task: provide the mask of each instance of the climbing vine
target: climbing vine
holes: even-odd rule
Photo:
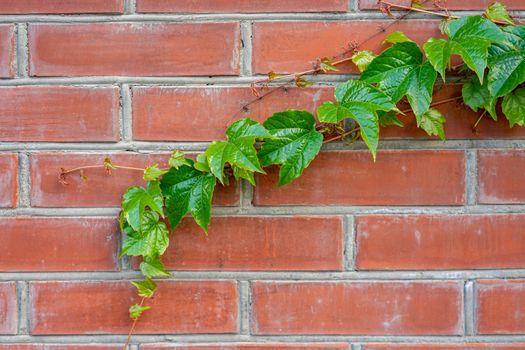
[[[361,72],[360,78],[339,84],[335,87],[335,102],[325,102],[316,109],[317,119],[309,111],[289,110],[273,114],[261,124],[248,118],[237,120],[226,129],[226,140],[212,142],[205,151],[192,160],[179,151],[172,152],[167,170],[154,165],[144,169],[115,165],[107,158],[102,166],[89,166],[62,171],[60,178],[65,184],[69,173],[78,172],[84,178],[83,169],[104,166],[109,171],[120,169],[139,170],[147,182],[147,187],[130,187],[123,196],[119,221],[124,239],[120,256],[138,257],[144,280],[132,282],[142,300],[129,309],[133,323],[130,336],[140,315],[149,308],[145,301],[153,296],[157,287],[153,278],[171,276],[162,263],[162,256],[169,246],[170,234],[188,213],[206,234],[210,225],[212,197],[217,184],[226,185],[232,179],[243,179],[255,186],[255,173],[264,174],[264,167],[275,165],[280,167],[278,187],[288,184],[300,176],[321,150],[323,143],[350,138],[363,140],[375,161],[381,127],[390,126],[404,127],[397,115],[413,113],[418,127],[431,136],[437,136],[445,141],[444,123],[446,118],[434,107],[450,100],[431,102],[434,86],[439,78],[445,82],[450,71],[463,82],[462,95],[452,99],[460,99],[474,111],[480,111],[480,119],[487,115],[497,120],[499,105],[510,126],[525,126],[525,26],[519,25],[511,18],[502,4],[494,2],[482,16],[457,17],[442,13],[434,13],[445,17],[440,28],[445,38],[429,38],[422,48],[402,32],[391,32],[384,40],[385,50],[378,54],[367,51],[355,51],[350,58],[337,60],[324,58],[311,70],[289,75],[281,75],[270,71],[267,78],[256,83],[265,84],[284,79],[292,79],[299,88],[314,84],[304,78],[306,74],[336,71],[339,64],[351,60]],[[392,7],[430,13],[414,1],[410,8],[380,1],[383,11],[389,14]],[[344,120],[351,120],[354,126],[348,131],[341,126]],[[459,56],[463,63],[454,67],[451,62],[452,56]],[[397,106],[406,102],[411,107],[403,111]],[[258,95],[256,84],[253,92]]]

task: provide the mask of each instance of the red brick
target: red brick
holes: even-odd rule
[[[135,288],[128,282],[123,281],[113,282],[65,282],[48,281],[31,283],[29,288],[30,302],[31,335],[72,334],[128,333],[131,323],[128,312],[129,306],[138,301]],[[163,281],[158,283],[159,287],[154,298],[146,303],[153,308],[145,313],[136,327],[135,334],[196,333],[233,333],[237,331],[238,308],[236,283],[231,281]],[[60,294],[60,302],[55,298]]]
[[[479,118],[480,112],[474,112],[459,99],[434,107],[442,112],[446,118],[445,127],[446,139],[525,139],[525,127],[517,127],[509,128],[509,122],[502,114],[497,122],[488,116],[484,117],[473,132],[473,127]],[[416,119],[412,113],[407,113],[407,116],[399,116],[400,120],[404,123],[404,127],[400,128],[395,126],[387,127],[381,129],[381,138],[386,139],[405,139],[409,138],[426,139],[432,138],[437,139],[437,137],[430,137],[421,129],[417,127]],[[445,101],[456,97],[461,96],[461,85],[450,85],[448,86],[441,86],[436,88],[433,97],[433,102]]]
[[[280,217],[213,217],[209,233],[206,237],[192,220],[185,220],[172,237],[170,247],[164,260],[169,269],[180,270],[206,270],[210,269],[231,270],[342,270],[343,235],[342,220],[337,217]]]
[[[60,14],[87,13],[122,13],[124,9],[124,0],[70,0],[66,1],[62,0],[3,0],[0,4],[0,14],[33,14],[37,13]]]
[[[38,207],[106,207],[119,206],[122,200],[122,196],[129,186],[143,186],[147,183],[142,179],[142,172],[127,170],[115,170],[112,175],[108,175],[105,169],[87,169],[83,173],[88,179],[84,182],[78,173],[70,174],[67,178],[68,186],[62,184],[57,180],[62,168],[72,169],[76,167],[88,165],[102,165],[105,158],[109,157],[114,164],[138,167],[143,167],[157,163],[161,167],[167,167],[167,162],[169,158],[169,153],[142,154],[131,153],[90,154],[84,153],[35,153],[30,156],[31,178],[31,205]],[[218,183],[214,198],[214,204],[230,206],[238,204],[239,200],[239,186],[234,183],[225,188]]]
[[[18,308],[16,292],[16,284],[13,282],[0,282],[0,334],[16,334],[18,330],[18,319],[17,310]]]
[[[386,47],[381,44],[387,33],[378,32],[378,27],[386,28],[386,32],[399,31],[404,31],[413,39],[419,43],[423,43],[430,37],[437,37],[441,36],[439,29],[439,21],[429,20],[415,20],[394,22],[390,21],[366,21],[357,20],[353,21],[278,22],[257,22],[253,24],[253,72],[265,74],[270,71],[281,72],[293,72],[311,68],[308,63],[313,62],[319,58],[341,53],[348,49],[350,42],[363,42],[368,39],[359,49],[365,49],[378,52]],[[342,72],[356,72],[357,68],[351,63],[339,66]]]
[[[489,204],[500,204],[504,203],[515,204],[521,204],[525,203],[525,185],[518,174],[523,174],[525,171],[525,155],[522,150],[480,150],[478,153],[478,192],[477,199],[478,203]]]
[[[235,75],[239,73],[239,55],[240,37],[239,24],[232,22],[219,23],[142,23],[138,24],[116,23],[74,24],[35,24],[29,26],[30,76],[71,76],[107,75],[114,76],[126,75],[139,76],[206,75]]]
[[[240,13],[273,12],[346,12],[348,9],[348,0],[326,0],[322,1],[314,0],[261,0],[257,1],[235,0],[201,0],[197,1],[193,0],[137,0],[137,12],[149,12],[158,13],[167,12],[190,13],[229,13],[227,12]]]
[[[118,119],[119,115],[119,89],[114,87],[106,87],[102,88],[58,86],[25,86],[21,87],[0,87],[0,98],[3,102],[0,106],[0,141],[41,141],[45,142],[92,141],[117,141],[119,137]]]
[[[305,349],[320,350],[348,350],[348,344],[235,344],[231,344],[207,345],[178,345],[156,344],[151,344],[141,345],[141,349],[146,350],[224,350],[268,350],[272,349],[285,350],[301,350]]]
[[[15,76],[15,66],[14,64],[15,46],[14,36],[15,28],[13,25],[9,25],[0,25],[0,78],[10,78]]]
[[[445,2],[440,2],[444,7],[450,10],[484,10],[495,1],[491,0],[448,0]],[[501,2],[510,10],[516,10],[525,9],[525,5],[522,0],[506,0]],[[378,9],[378,4],[377,0],[359,0],[359,8],[363,10],[374,10]],[[412,0],[390,0],[390,2],[407,6],[410,6]],[[436,7],[433,5],[434,1],[426,1],[425,7],[430,8]]]
[[[241,107],[255,99],[249,87],[135,87],[133,91],[133,135],[136,140],[207,141],[225,138],[225,131],[228,125],[239,119],[247,116],[261,122],[276,112],[288,109],[304,109],[314,112],[317,106],[324,101],[333,99],[333,89],[328,87],[317,87],[309,89],[292,88],[285,90],[280,89],[273,92],[262,100],[249,106],[249,112],[243,113]]]
[[[525,303],[523,303],[525,296],[525,280],[484,280],[477,283],[477,332],[480,334],[516,334],[525,332]]]
[[[308,205],[312,204],[327,205],[461,205],[464,201],[464,153],[460,151],[379,151],[375,164],[368,151],[329,151],[321,153],[299,179],[288,185],[277,189],[278,172],[276,168],[268,168],[268,175],[258,177],[258,185],[254,190],[254,205]]]
[[[98,345],[70,345],[48,344],[9,344],[7,345],[0,345],[0,350],[116,350],[123,348],[120,346]]]
[[[118,270],[117,255],[120,232],[116,218],[45,218],[17,217],[17,218],[0,218],[0,239],[5,250],[0,261],[0,271],[22,271],[26,272],[37,271],[114,271]],[[31,242],[31,249],[27,249],[27,242]]]
[[[0,207],[17,207],[18,189],[17,181],[18,169],[18,159],[16,154],[0,154]]]
[[[365,345],[363,350],[512,350],[521,349],[525,348],[525,344],[372,344],[370,345]]]
[[[314,282],[295,283],[291,282],[255,282],[252,287],[253,303],[253,316],[252,331],[256,334],[322,334],[421,335],[425,334],[442,335],[461,334],[462,284],[454,282],[435,281],[433,282]]]
[[[360,269],[399,270],[469,269],[525,268],[525,241],[523,237],[523,228],[525,224],[525,215],[416,215],[414,216],[366,216],[357,218],[357,264]]]

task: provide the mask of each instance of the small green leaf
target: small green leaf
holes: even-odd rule
[[[249,182],[252,186],[256,186],[255,178],[254,176],[254,172],[240,168],[236,166],[233,167],[233,173],[234,177],[238,182],[240,178],[248,180]]]
[[[157,213],[149,211],[147,211],[142,215],[141,231],[132,230],[131,226],[124,225],[124,233],[126,234],[126,238],[123,244],[121,254],[136,256],[155,257],[163,254],[169,245],[169,232],[164,222],[160,221]]]
[[[131,283],[137,288],[137,292],[139,296],[147,298],[151,298],[153,296],[157,286],[154,281],[150,278],[146,278],[145,280],[139,281],[132,281]]]
[[[364,50],[356,53],[352,56],[352,61],[358,68],[360,72],[363,72],[368,66],[376,56],[370,51]]]
[[[404,124],[399,120],[397,116],[397,112],[393,111],[385,112],[381,111],[379,112],[378,113],[379,121],[379,125],[382,127],[393,126],[404,127]]]
[[[279,74],[273,71],[270,71],[268,74],[268,80],[271,81],[275,79],[280,76],[282,76],[282,74]]]
[[[138,304],[133,304],[129,309],[129,314],[131,319],[135,320],[139,318],[142,314],[145,311],[151,309],[151,307],[149,306],[142,306]]]
[[[287,111],[274,114],[264,122],[264,126],[271,134],[273,138],[266,140],[259,153],[259,157],[263,166],[267,166],[273,164],[281,164],[278,187],[289,183],[300,176],[306,168],[319,152],[321,148],[323,140],[323,135],[315,129],[316,121],[312,114],[306,111],[289,110]]]
[[[154,165],[147,167],[144,171],[144,177],[143,175],[144,180],[150,181],[154,181],[159,180],[157,179],[168,171],[158,168],[158,164],[154,164]]]
[[[208,148],[205,153],[211,173],[224,185],[224,167],[227,162],[231,165],[248,171],[264,173],[257,156],[257,152],[254,146],[255,140],[267,138],[271,136],[269,132],[260,124],[248,118],[244,118],[234,123],[226,130],[227,141],[214,141]]]
[[[525,126],[525,88],[520,88],[511,93],[507,95],[503,98],[502,107],[503,112],[508,120],[511,128],[515,125]]]
[[[446,120],[444,116],[437,110],[432,108],[423,114],[419,123],[419,127],[426,131],[428,135],[433,136],[438,136],[443,141],[445,141],[445,136],[443,124],[444,124]]]
[[[295,79],[295,85],[300,88],[305,88],[314,84],[314,82],[309,81],[305,79],[305,78],[301,76],[297,76]]]
[[[122,209],[123,213],[123,217],[135,231],[141,231],[141,221],[146,208],[149,208],[163,217],[164,216],[163,209],[163,205],[164,199],[161,191],[159,181],[150,181],[147,186],[147,188],[139,187],[130,187],[127,192],[123,196]]]
[[[159,256],[155,256],[153,257],[145,257],[143,263],[142,261],[140,265],[140,269],[143,275],[149,278],[160,277],[169,277],[171,274],[165,270],[165,268]]]
[[[385,39],[384,38],[383,44],[393,44],[405,42],[409,41],[413,41],[407,37],[403,32],[399,31],[395,31],[388,34]]]
[[[514,22],[507,11],[505,6],[502,3],[496,2],[489,6],[485,12],[485,16],[490,20],[494,22],[504,22],[511,25],[515,23]]]
[[[327,58],[323,58],[320,62],[320,68],[323,72],[334,71],[338,71],[338,70],[334,65],[331,59]]]
[[[216,183],[215,177],[209,173],[204,173],[189,166],[183,166],[178,169],[172,168],[164,175],[161,181],[161,188],[166,197],[166,209],[168,218],[172,228],[176,227],[189,211],[197,223],[206,233],[207,232],[211,214],[211,204],[213,193]]]
[[[190,165],[189,161],[185,156],[184,152],[183,152],[176,150],[174,151],[173,151],[168,162],[168,164],[172,167],[176,168],[176,169],[184,165]]]
[[[210,173],[211,171],[210,167],[209,167],[206,155],[203,153],[199,154],[198,154],[196,158],[196,162],[193,165],[194,168],[202,172],[205,172]]]

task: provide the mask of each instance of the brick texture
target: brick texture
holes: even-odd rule
[[[27,86],[23,87],[0,87],[0,98],[3,102],[0,106],[0,141],[45,142],[94,141],[117,141],[119,137],[118,117],[119,113],[119,91],[115,88],[97,88],[62,86]]]
[[[302,177],[287,186],[277,189],[278,171],[274,168],[269,170],[268,176],[258,176],[258,185],[255,190],[254,205],[384,205],[461,205],[464,200],[464,153],[455,151],[390,151],[378,152],[377,161],[373,162],[368,151],[332,151],[322,153],[304,173]],[[384,181],[384,175],[388,173],[388,181]]]
[[[37,24],[29,26],[30,73],[33,76],[50,76],[129,75],[133,76],[210,75],[235,75],[239,73],[239,35],[238,22],[226,23],[172,24],[163,23],[131,24],[102,23],[98,24],[65,24],[59,25]]]
[[[138,300],[134,288],[128,282],[63,282],[47,281],[30,283],[29,291],[31,320],[31,334],[38,335],[65,334],[95,334],[104,332],[119,333],[127,333],[131,324],[127,309]],[[237,321],[238,313],[236,283],[228,281],[179,281],[159,283],[159,290],[149,304],[153,309],[144,315],[136,329],[136,334],[189,333],[232,333],[237,331]],[[61,297],[59,304],[54,300],[58,292]]]
[[[372,344],[370,345],[365,345],[364,349],[367,350],[436,350],[509,350],[522,349],[525,345],[523,344],[443,344],[439,345],[433,344],[421,344],[417,345],[407,344]]]
[[[255,282],[252,286],[254,312],[252,329],[255,334],[401,334],[411,335],[434,334],[459,334],[461,321],[462,295],[460,284],[452,282],[420,283],[384,282],[371,283],[357,282],[291,283]]]
[[[12,282],[0,282],[0,335],[7,334],[16,334],[18,330],[18,313],[17,309],[18,307],[16,291],[16,284]]]
[[[461,0],[447,0],[446,2],[442,2],[442,5],[451,10],[484,10],[494,2],[490,0],[471,0],[467,1]],[[378,9],[378,4],[376,0],[359,0],[359,8],[365,10],[371,10]],[[506,0],[502,2],[506,5],[508,9],[515,10],[523,9],[523,2],[520,0]],[[410,0],[392,0],[391,3],[399,4],[407,6],[410,6],[411,2]],[[425,7],[433,8],[433,1],[425,1]]]
[[[178,350],[267,350],[271,349],[286,350],[301,350],[305,349],[320,350],[331,350],[348,349],[348,345],[344,344],[329,344],[325,345],[311,344],[231,344],[209,345],[162,345],[153,344],[142,346],[142,349],[147,350],[171,350],[169,349]]]
[[[93,13],[122,13],[124,9],[124,0],[45,0],[3,0],[0,4],[0,14],[35,14],[39,13],[58,14]]]
[[[14,77],[16,72],[15,69],[14,55],[15,53],[15,40],[14,36],[15,32],[15,26],[6,24],[0,24],[0,78],[7,78]]]
[[[525,264],[525,241],[523,237],[522,228],[525,222],[525,215],[482,215],[478,216],[440,215],[418,215],[416,216],[369,216],[357,218],[357,264],[360,269],[369,269],[388,270],[393,269],[404,270],[507,268],[523,268]]]
[[[114,345],[76,345],[46,344],[10,344],[8,345],[0,345],[0,350],[117,350],[122,348]]]
[[[117,220],[113,218],[49,218],[19,217],[17,218],[0,218],[1,231],[0,238],[5,251],[0,262],[0,271],[114,271],[118,269],[117,260],[117,249],[120,235]],[[27,249],[26,242],[31,242],[32,249]]]
[[[0,207],[17,207],[18,183],[17,179],[18,171],[18,162],[17,155],[13,154],[0,154]]]

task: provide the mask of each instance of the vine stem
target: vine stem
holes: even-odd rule
[[[137,318],[135,318],[129,331],[128,334],[126,341],[124,345],[123,350],[126,350],[129,345],[130,341],[139,318],[138,316]],[[142,306],[143,306],[144,303],[146,298],[144,297],[143,297],[139,305]]]
[[[90,165],[86,166],[83,166],[70,169],[61,171],[61,175],[66,175],[75,172],[87,169],[98,168],[110,168],[129,170],[142,171],[146,170],[144,168],[132,167],[129,166],[113,165],[109,167],[105,165]]]
[[[459,100],[460,98],[461,100],[462,96],[454,96],[456,97],[449,98],[435,102],[430,104],[429,107],[433,107]],[[400,111],[404,114],[408,113],[412,113],[414,111],[411,109],[408,109]]]

